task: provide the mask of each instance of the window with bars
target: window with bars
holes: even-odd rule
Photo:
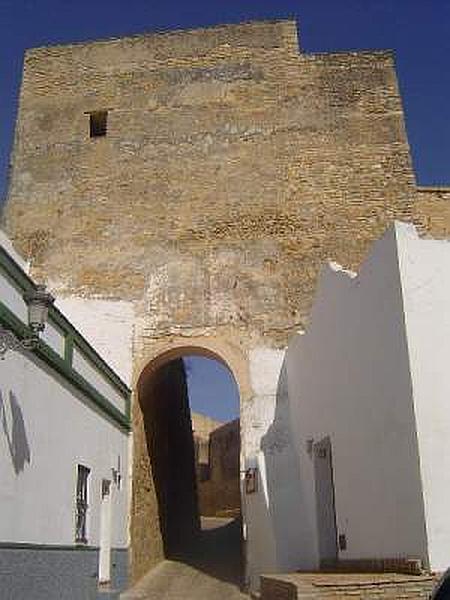
[[[83,465],[78,465],[77,470],[76,504],[76,520],[75,543],[87,544],[87,521],[88,499],[88,478],[90,473],[90,469]]]

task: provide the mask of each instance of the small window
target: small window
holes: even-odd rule
[[[76,520],[75,543],[87,544],[87,521],[88,499],[88,477],[90,472],[89,468],[82,465],[78,465],[77,472],[76,503]]]
[[[107,130],[107,123],[108,111],[97,111],[95,112],[89,113],[90,123],[90,138],[106,136]]]

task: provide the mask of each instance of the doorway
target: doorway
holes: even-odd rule
[[[317,522],[319,548],[320,566],[322,567],[333,566],[336,562],[338,557],[337,534],[335,503],[335,493],[333,475],[332,448],[330,437],[327,437],[314,444],[314,466]]]
[[[155,554],[154,564],[163,558],[184,562],[217,578],[240,583],[242,572],[241,514],[240,505],[240,467],[239,392],[235,381],[228,368],[218,357],[187,349],[160,357],[142,373],[138,386],[138,399],[143,421],[146,455],[135,453],[139,479],[134,482],[134,504],[140,512],[134,520],[134,539],[148,537],[147,551]],[[158,550],[153,522],[158,525],[161,543],[161,556]],[[142,558],[142,546],[136,552],[135,563]],[[146,508],[146,519],[142,507]]]

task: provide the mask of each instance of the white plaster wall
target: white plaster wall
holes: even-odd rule
[[[347,536],[347,549],[339,552],[340,559],[418,557],[427,560],[423,505],[408,353],[403,315],[401,290],[397,258],[395,229],[391,229],[373,248],[357,277],[329,265],[323,270],[308,330],[304,335],[294,337],[287,353],[287,368],[292,430],[300,462],[300,495],[298,499],[298,511],[291,514],[291,521],[302,520],[302,551],[299,555],[298,568],[318,567],[318,555],[313,460],[307,449],[307,440],[319,441],[327,436],[331,437],[338,532]]]
[[[250,354],[249,360],[252,390],[254,394],[250,401],[243,403],[241,410],[241,424],[243,464],[243,470],[256,467],[258,471],[258,492],[246,495],[243,481],[244,520],[246,529],[247,575],[252,590],[257,590],[259,586],[259,574],[289,570],[297,564],[294,557],[299,549],[297,541],[298,523],[292,521],[292,502],[296,502],[296,488],[298,481],[295,477],[297,460],[289,432],[289,424],[287,416],[287,391],[283,367],[284,351],[265,348],[256,348]]]
[[[11,278],[4,272],[0,270],[0,299],[24,324],[28,324],[28,308],[23,298],[23,292]],[[65,339],[62,331],[53,323],[49,320],[46,324],[45,331],[39,336],[58,354],[64,357],[64,351]]]
[[[72,367],[101,394],[106,398],[119,410],[123,413],[125,413],[126,407],[126,400],[120,393],[99,370],[90,360],[86,358],[78,348],[74,345]]]
[[[413,227],[403,224],[397,226],[397,235],[412,376],[419,446],[430,560],[430,567],[437,571],[446,570],[450,565],[450,526],[449,509],[450,487],[450,245],[449,241],[425,240],[419,239]]]
[[[132,386],[132,350],[134,315],[133,305],[129,302],[66,296],[68,297],[58,297],[56,304],[69,319],[72,323],[127,385]]]
[[[44,340],[59,356],[64,357],[65,349],[65,336],[62,330],[49,319],[48,319],[46,323],[44,331],[40,334],[40,338]],[[28,323],[28,319],[24,322]]]
[[[123,486],[120,491],[113,486],[113,547],[127,547],[128,489],[128,436],[98,413],[88,400],[36,358],[30,358],[17,352],[9,352],[4,360],[0,362],[0,541],[5,542],[23,542],[41,544],[73,544],[75,532],[75,498],[77,465],[82,464],[91,468],[89,493],[88,542],[92,545],[99,545],[101,478],[111,479],[111,469],[117,465],[119,455],[122,466]]]
[[[287,380],[287,369],[284,361],[278,380],[276,394],[276,401],[273,421],[261,441],[260,446],[264,456],[267,493],[270,518],[274,533],[276,553],[276,570],[285,572],[295,570],[303,550],[302,534],[303,530],[303,521],[298,517],[301,511],[299,504],[301,496],[301,476],[299,459],[294,442],[291,424]]]

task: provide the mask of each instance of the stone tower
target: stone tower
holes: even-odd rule
[[[279,356],[292,332],[302,327],[307,319],[319,266],[330,257],[351,268],[358,265],[367,249],[394,218],[410,221],[416,192],[393,59],[389,52],[350,52],[308,55],[299,51],[295,21],[276,21],[224,26],[33,49],[26,53],[8,196],[4,216],[7,231],[21,251],[31,259],[35,276],[45,277],[58,294],[129,301],[135,310],[134,383],[147,363],[164,353],[185,347],[223,358],[234,372],[241,394],[242,453],[245,458],[258,452],[258,441],[268,427],[276,400],[276,388],[264,384],[266,372],[279,372]],[[141,413],[135,404],[135,513],[155,510],[151,495],[141,502],[140,470],[146,467]],[[270,560],[256,557],[269,542],[248,523],[247,561],[253,571],[272,569]]]
[[[278,21],[148,35],[31,50],[26,53],[9,192],[5,214],[7,229],[20,249],[32,259],[35,271],[44,273],[59,291],[128,299],[142,305],[148,335],[155,338],[175,331],[232,327],[265,339],[269,345],[283,346],[290,332],[301,324],[308,313],[318,267],[329,256],[351,267],[358,264],[371,240],[380,235],[393,218],[409,219],[415,186],[391,53],[381,52],[308,55],[299,53],[295,22]],[[90,120],[104,110],[107,134],[90,137]]]

